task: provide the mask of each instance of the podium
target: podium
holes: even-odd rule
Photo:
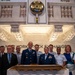
[[[69,73],[68,69],[65,68],[61,66],[57,65],[38,65],[34,64],[36,65],[17,65],[12,67],[7,70],[7,75],[69,75]]]
[[[19,71],[37,71],[50,70],[57,70],[58,71],[66,68],[59,65],[17,65],[10,68],[11,69]]]

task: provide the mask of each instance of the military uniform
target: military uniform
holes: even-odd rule
[[[39,64],[44,65],[44,64],[47,65],[52,64],[56,64],[56,62],[54,56],[54,55],[48,53],[47,55],[45,54],[40,55],[39,62]]]
[[[57,64],[62,66],[64,61],[65,63],[67,60],[63,54],[58,54],[60,55],[56,54],[54,55],[56,60],[56,64]]]
[[[25,65],[28,64],[26,65],[32,64],[36,64],[37,62],[37,55],[35,50],[31,50],[27,49],[25,50],[23,50],[21,58],[21,64]]]

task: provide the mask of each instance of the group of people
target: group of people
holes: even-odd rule
[[[65,48],[65,53],[63,54],[61,54],[61,47],[57,47],[56,50],[56,54],[53,50],[53,46],[51,43],[48,47],[44,47],[44,52],[43,54],[40,50],[39,52],[39,45],[37,44],[34,45],[34,49],[32,49],[33,47],[33,42],[29,41],[31,42],[28,42],[28,46],[27,49],[23,50],[21,54],[20,50],[21,50],[20,46],[18,46],[16,47],[16,51],[14,51],[14,48],[10,45],[7,46],[7,53],[4,52],[5,48],[4,46],[0,46],[0,75],[7,75],[7,69],[9,69],[9,68],[18,64],[19,66],[20,64],[23,65],[37,64],[42,65],[54,65],[52,64],[56,65],[55,64],[63,66],[66,66],[69,70],[69,75],[72,75],[72,70],[74,69],[75,59],[75,55],[73,51],[72,53],[71,46],[70,45],[66,45]]]

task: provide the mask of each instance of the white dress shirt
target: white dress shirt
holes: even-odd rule
[[[36,51],[37,55],[37,65],[39,62],[39,58],[42,53],[41,51]]]
[[[55,52],[49,52],[50,54],[55,55],[57,53]]]
[[[58,65],[63,65],[63,62],[66,61],[67,61],[67,60],[63,54],[58,54],[60,55],[56,54],[53,56],[55,56],[56,62]]]
[[[73,59],[74,61],[75,59],[75,53]]]
[[[17,57],[18,63],[19,64],[21,64],[21,53],[15,53]]]

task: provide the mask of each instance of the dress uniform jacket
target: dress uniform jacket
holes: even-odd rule
[[[36,64],[37,62],[37,55],[35,50],[30,50],[30,52],[27,48],[26,50],[23,50],[21,58],[21,64],[25,65],[28,64],[26,65],[32,64]]]
[[[13,66],[17,65],[18,62],[17,57],[16,55],[12,53],[11,56],[10,64],[8,58],[8,53],[7,53],[3,55],[2,58],[2,75],[7,75],[7,69]]]
[[[43,64],[42,65],[46,64],[47,65],[52,64],[56,64],[56,62],[54,56],[54,55],[48,53],[47,57],[46,58],[45,60],[45,54],[40,55],[39,62],[39,64]]]

